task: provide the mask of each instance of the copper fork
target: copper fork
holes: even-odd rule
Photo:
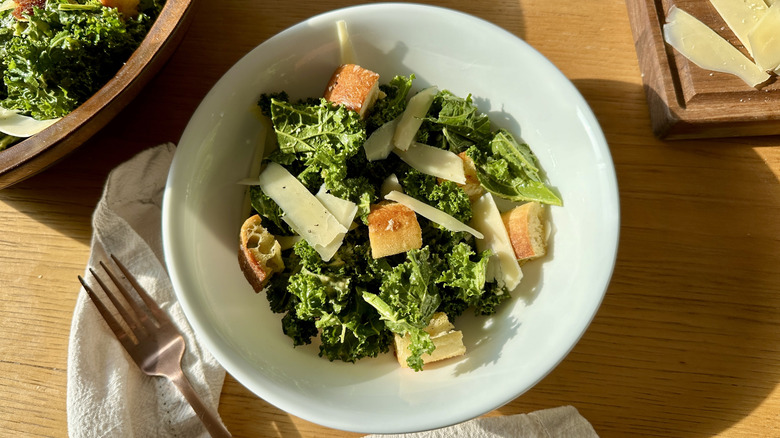
[[[212,437],[230,437],[231,435],[218,418],[203,402],[194,390],[182,370],[181,361],[185,348],[184,339],[172,322],[116,257],[111,255],[112,259],[141,299],[134,298],[109,268],[101,260],[100,264],[123,297],[128,307],[121,303],[116,294],[112,292],[94,270],[90,268],[91,273],[113,305],[129,330],[121,325],[82,277],[78,278],[107,324],[133,360],[144,373],[151,376],[164,376],[171,380],[190,404]]]

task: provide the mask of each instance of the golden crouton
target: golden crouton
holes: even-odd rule
[[[372,251],[372,255],[375,259],[408,251],[412,249],[419,249],[422,245],[422,236],[421,229],[414,211],[400,203],[382,203],[372,206],[368,218],[369,239]]]
[[[544,255],[546,251],[546,240],[545,229],[542,217],[544,211],[542,205],[537,202],[528,202],[504,213],[501,216],[508,233],[516,258],[521,261],[528,260],[540,257]]]
[[[273,273],[283,271],[284,265],[281,254],[281,245],[261,224],[261,219],[259,215],[254,215],[246,220],[240,229],[239,248],[238,254],[239,264],[246,278],[256,292],[261,292]]]
[[[458,154],[463,162],[463,165],[466,182],[463,184],[456,184],[465,191],[472,203],[482,195],[483,189],[477,175],[476,167],[473,161],[464,151]],[[439,178],[439,183],[443,182],[443,179]]]
[[[446,313],[442,312],[438,312],[433,315],[430,323],[424,330],[430,335],[436,349],[430,354],[423,354],[422,359],[424,364],[430,363],[465,354],[466,350],[462,340],[462,332],[454,330],[454,326],[448,319]],[[397,360],[402,367],[408,367],[407,360],[410,354],[408,347],[411,341],[411,337],[407,334],[403,336],[396,334],[394,337],[394,345]]]
[[[375,102],[379,94],[379,75],[376,73],[354,64],[344,64],[336,69],[329,82],[323,97],[330,102],[344,106],[349,109],[358,112],[361,117],[364,118],[368,110]]]

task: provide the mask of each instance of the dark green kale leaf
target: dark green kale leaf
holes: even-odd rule
[[[495,313],[499,305],[510,298],[512,297],[505,287],[495,282],[490,283],[486,283],[484,292],[477,303],[475,305],[475,314],[480,315],[491,315]]]
[[[352,175],[349,171],[349,162],[362,151],[362,146],[366,138],[365,123],[356,112],[349,110],[342,106],[335,106],[321,98],[316,104],[306,103],[292,103],[272,98],[270,102],[271,117],[280,147],[278,153],[272,155],[270,159],[288,167],[304,185],[312,191],[317,191],[322,183],[335,196],[352,201],[358,205],[360,216],[368,215],[369,206],[376,198],[374,185],[365,178]]]
[[[296,316],[294,311],[289,311],[282,319],[282,327],[283,333],[292,339],[294,346],[298,346],[311,343],[311,338],[318,334],[318,329],[313,321],[301,319]]]
[[[465,242],[458,242],[445,256],[445,268],[436,280],[448,293],[442,293],[443,300],[460,303],[454,307],[464,309],[468,307],[477,305],[485,291],[487,263],[492,253],[488,250],[477,255],[471,246]],[[476,255],[477,259],[473,260]]]
[[[542,180],[537,159],[527,144],[517,142],[507,130],[499,130],[487,146],[474,145],[467,150],[467,154],[475,163],[479,180],[484,188],[494,194],[513,201],[537,201],[542,203],[560,206],[563,202]]]
[[[396,266],[383,277],[379,295],[364,291],[363,299],[376,309],[389,330],[402,336],[408,334],[411,339],[409,347],[411,353],[407,361],[410,368],[418,371],[422,370],[423,364],[422,355],[433,351],[435,346],[429,335],[425,330],[441,301],[435,282],[434,274],[437,270],[434,265],[435,259],[431,257],[430,248],[426,246],[421,249],[407,252],[405,262]]]
[[[443,181],[439,183],[436,177],[422,173],[414,169],[409,169],[401,179],[401,184],[408,195],[439,209],[465,223],[471,220],[473,214],[469,198],[465,191],[452,181]]]
[[[423,129],[427,131],[428,143],[437,145],[458,154],[464,151],[474,144],[487,144],[493,136],[488,116],[480,113],[472,101],[471,96],[464,98],[459,97],[446,90],[442,90],[435,97]]]
[[[293,232],[287,223],[282,219],[283,213],[280,207],[271,198],[267,196],[259,186],[253,185],[249,189],[251,207],[262,217],[269,220],[263,222],[264,227],[273,235],[292,235]]]
[[[354,305],[338,316],[326,322],[318,321],[318,325],[321,329],[321,337],[320,355],[332,361],[337,360],[352,362],[365,357],[375,357],[381,353],[388,353],[393,334],[387,330],[377,314],[372,307],[362,300],[358,299],[354,301]]]
[[[353,362],[364,357],[372,357],[389,350],[392,335],[380,320],[377,312],[360,298],[364,287],[361,283],[362,277],[355,275],[355,271],[370,271],[363,248],[353,247],[351,243],[346,241],[333,261],[323,262],[318,253],[305,241],[299,241],[294,247],[293,254],[289,259],[293,273],[286,279],[286,291],[294,304],[294,311],[286,316],[287,322],[283,321],[283,327],[291,327],[285,329],[297,345],[308,335],[319,331],[321,340],[320,355],[329,359]]]
[[[377,128],[399,116],[405,110],[407,102],[407,96],[411,88],[414,77],[414,74],[408,77],[400,76],[396,76],[387,84],[380,84],[380,90],[385,94],[384,98],[378,99],[372,108],[366,124],[368,134],[372,133]]]

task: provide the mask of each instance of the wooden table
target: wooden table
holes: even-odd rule
[[[434,3],[485,18],[524,39],[557,65],[585,96],[602,125],[613,154],[621,192],[621,240],[615,273],[600,311],[579,344],[551,374],[530,391],[488,415],[508,415],[568,404],[577,407],[603,437],[646,436],[700,437],[713,436],[780,437],[780,137],[665,142],[654,139],[624,0],[551,1],[543,0],[447,0]],[[335,0],[197,1],[193,23],[177,53],[139,97],[102,131],[70,157],[43,173],[0,192],[0,436],[66,436],[66,361],[71,318],[79,288],[76,279],[86,266],[91,235],[90,218],[109,170],[144,149],[166,141],[177,141],[197,104],[222,74],[246,52],[272,35],[314,14],[358,2]],[[219,410],[228,428],[238,437],[281,436],[356,436],[306,422],[265,403],[228,376]]]

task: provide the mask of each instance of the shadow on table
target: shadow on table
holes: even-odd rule
[[[621,241],[614,275],[602,307],[585,336],[565,361],[535,388],[499,410],[503,415],[569,403],[578,408],[602,436],[711,436],[730,428],[755,411],[780,382],[780,332],[777,328],[780,275],[780,222],[777,218],[780,201],[780,182],[761,155],[762,146],[777,146],[778,138],[668,141],[653,140],[642,88],[637,85],[611,81],[579,80],[574,82],[596,113],[609,142],[618,178],[621,200]],[[760,414],[769,422],[777,413]]]

